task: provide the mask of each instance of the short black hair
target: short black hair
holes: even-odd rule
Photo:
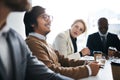
[[[32,7],[33,8],[29,11],[26,11],[24,17],[23,22],[24,20],[25,28],[25,32],[27,37],[29,34],[29,33],[34,32],[32,25],[34,24],[35,25],[39,24],[37,22],[38,15],[39,16],[44,13],[45,13],[45,8],[44,8],[40,6],[36,6]]]
[[[100,19],[99,17],[98,24],[99,25],[105,23],[109,24],[108,23],[108,22],[107,18],[103,17],[101,17]]]

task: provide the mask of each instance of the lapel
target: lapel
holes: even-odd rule
[[[70,35],[70,31],[68,30],[67,34],[68,40],[67,38],[68,42],[68,46],[70,47],[71,53],[74,53],[74,50],[72,42]]]
[[[74,51],[73,44],[72,44],[72,41],[70,37],[68,42],[68,44],[70,44],[70,48],[71,48],[72,53],[75,53],[73,52]],[[69,46],[69,45],[68,46]]]
[[[107,36],[106,45],[107,47],[110,39],[109,37],[110,35],[108,32]],[[102,41],[100,35],[99,36],[99,40],[101,41],[99,41],[102,46],[103,46],[102,43]]]
[[[11,55],[12,59],[12,62],[13,66],[12,64],[13,68],[13,74],[16,78],[17,79],[15,80],[19,80],[17,78],[20,78],[19,77],[19,69],[21,60],[21,56],[20,53],[21,55],[20,51],[21,53],[20,49],[21,51],[20,45],[18,39],[16,39],[16,35],[15,34],[11,34],[9,31],[8,35],[7,40],[8,38],[8,44],[11,52],[10,52],[12,56]]]
[[[2,77],[2,80],[7,80],[6,77],[7,79],[5,69],[1,60],[0,58],[0,80],[1,80]]]
[[[106,42],[106,45],[108,46],[111,43],[110,41],[112,39],[110,38],[111,34],[108,32],[108,34],[107,34],[107,42]],[[116,41],[114,40],[114,41]],[[114,38],[113,38],[114,39]]]
[[[97,34],[97,38],[99,39],[95,39],[99,41],[98,42],[97,44],[99,44],[101,48],[103,47],[101,38],[98,32]]]

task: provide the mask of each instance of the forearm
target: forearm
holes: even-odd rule
[[[63,56],[64,55],[58,54],[60,53],[56,51],[56,53],[59,59],[59,63],[60,61],[61,65],[68,66],[76,66],[83,65],[85,61],[83,60],[70,59]],[[79,55],[79,54],[78,53],[78,55]]]
[[[59,73],[66,76],[76,79],[84,78],[89,76],[88,70],[86,66],[82,66],[70,67],[65,67],[61,66],[57,67],[55,66],[53,66],[49,68],[57,73]]]

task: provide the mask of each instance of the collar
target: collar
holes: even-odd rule
[[[100,32],[99,30],[99,35],[102,36],[103,36],[107,37],[108,33],[108,32],[105,34],[100,33]]]
[[[3,33],[7,33],[10,29],[10,26],[9,28],[6,24],[1,31],[0,29],[0,37]]]
[[[76,43],[77,39],[78,38],[73,38],[70,34],[70,36],[73,42],[74,40]]]
[[[70,38],[76,42],[77,40],[77,38],[73,38],[71,34],[70,33],[70,28],[69,30]]]
[[[28,34],[35,37],[36,37],[43,40],[46,40],[46,37],[40,34],[35,32],[31,32],[31,33]]]

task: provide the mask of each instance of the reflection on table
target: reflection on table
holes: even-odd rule
[[[87,78],[79,79],[82,80],[113,80],[112,72],[111,67],[110,60],[106,60],[106,62],[104,66],[104,68],[101,68],[96,76],[91,76]],[[91,58],[90,57],[90,59],[91,59]]]

